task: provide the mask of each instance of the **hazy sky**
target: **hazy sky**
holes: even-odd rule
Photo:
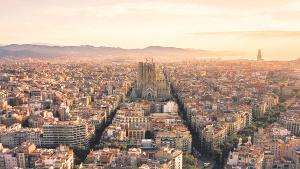
[[[168,46],[214,50],[239,51],[246,53],[241,57],[256,58],[257,48],[262,48],[264,56],[269,59],[292,59],[300,57],[300,0],[164,0],[149,1],[141,0],[0,0],[0,44],[19,43],[46,43],[64,45],[79,45],[86,44],[98,46],[111,46],[127,48],[141,48],[152,45]]]

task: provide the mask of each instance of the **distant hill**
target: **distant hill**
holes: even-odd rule
[[[219,57],[223,55],[224,53],[210,51],[204,50],[193,49],[189,49],[170,47],[155,46],[151,46],[141,49],[127,49],[112,47],[96,47],[87,45],[77,46],[60,46],[32,44],[12,44],[10,45],[0,46],[0,57],[52,57],[69,56],[92,57],[120,57],[124,56],[128,57],[132,56],[161,57],[213,57],[211,56]]]

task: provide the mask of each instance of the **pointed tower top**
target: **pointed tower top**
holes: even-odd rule
[[[262,61],[263,60],[262,57],[261,49],[258,50],[257,61]]]

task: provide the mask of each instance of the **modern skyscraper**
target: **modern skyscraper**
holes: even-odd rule
[[[261,49],[258,50],[257,61],[263,61],[262,56]]]

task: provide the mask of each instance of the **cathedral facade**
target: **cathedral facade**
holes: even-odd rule
[[[170,87],[168,82],[165,78],[162,72],[157,70],[156,67],[155,63],[145,61],[147,62],[140,62],[138,63],[137,76],[136,82],[132,90],[132,92],[130,98],[133,100],[139,99],[152,100],[166,100],[170,98]]]

